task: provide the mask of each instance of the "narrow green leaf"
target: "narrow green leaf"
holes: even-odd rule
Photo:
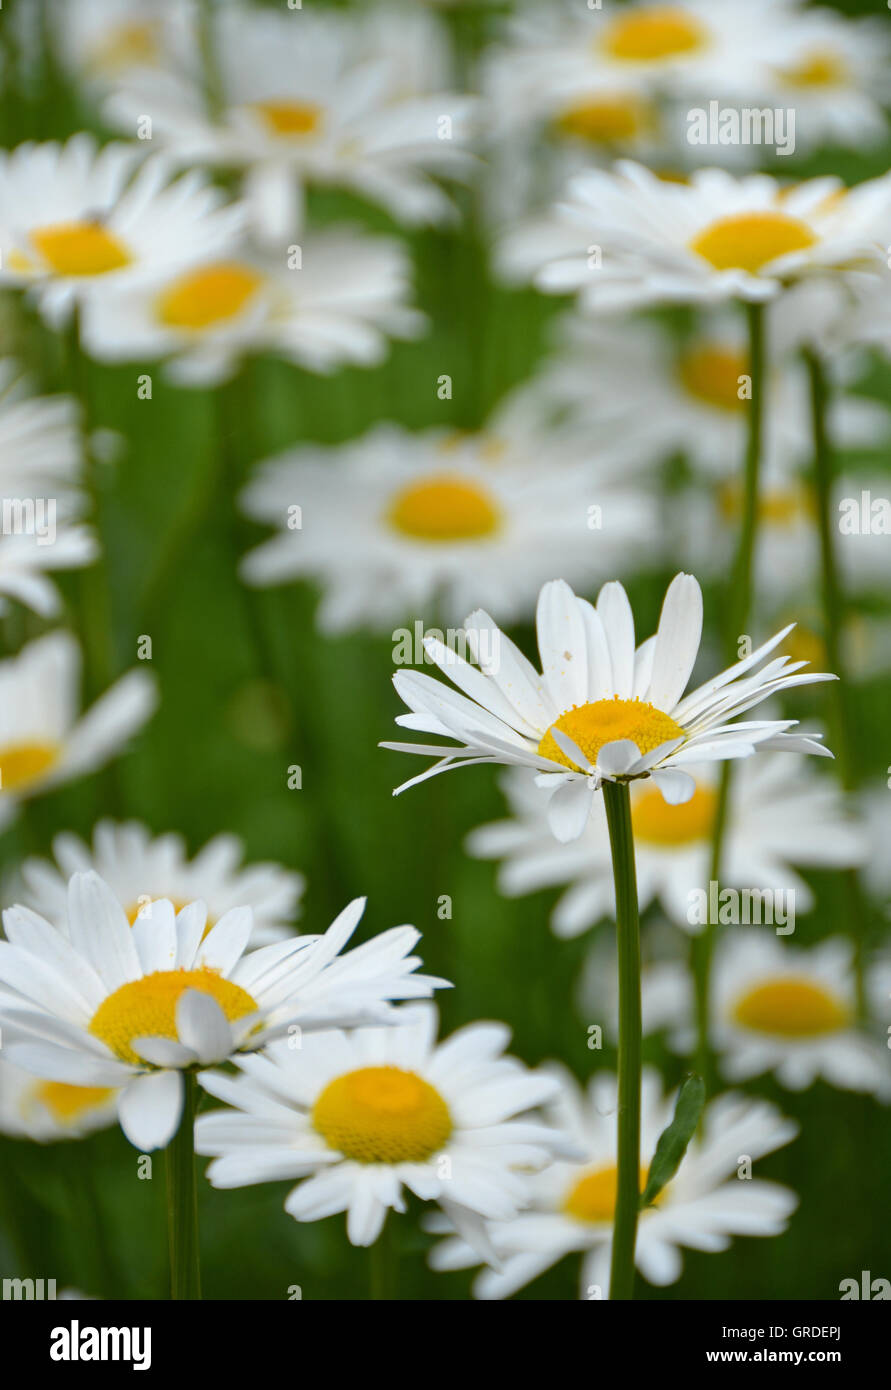
[[[672,1121],[660,1136],[649,1170],[645,1189],[641,1198],[641,1209],[652,1205],[676,1172],[699,1122],[705,1103],[705,1084],[698,1075],[690,1074],[685,1079],[679,1092]]]

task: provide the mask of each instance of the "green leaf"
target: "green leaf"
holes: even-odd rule
[[[653,1204],[679,1167],[691,1139],[698,1125],[705,1103],[705,1084],[698,1075],[690,1074],[685,1079],[679,1092],[672,1121],[660,1136],[649,1170],[646,1184],[640,1203],[642,1209]]]

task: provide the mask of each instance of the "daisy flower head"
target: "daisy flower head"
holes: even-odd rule
[[[201,1116],[196,1127],[196,1151],[215,1157],[207,1172],[213,1186],[227,1188],[290,1178],[305,1178],[289,1194],[284,1207],[297,1221],[313,1221],[345,1210],[349,1240],[355,1245],[370,1246],[380,1235],[388,1210],[405,1211],[404,1188],[425,1202],[437,1202],[482,1258],[489,1257],[485,1221],[510,1219],[527,1201],[527,1175],[547,1164],[563,1138],[529,1112],[556,1093],[556,1082],[504,1054],[511,1034],[503,1024],[485,1022],[469,1025],[437,1043],[437,1010],[429,1005],[403,1009],[400,1025],[306,1037],[299,1051],[277,1042],[262,1056],[236,1059],[243,1075],[235,1080],[215,1072],[201,1074],[203,1088],[234,1108]]]
[[[88,5],[68,3],[64,0],[51,0],[51,34],[55,54],[68,70],[89,87],[101,92],[112,88],[132,72],[147,68],[159,70],[181,52],[185,43],[194,42],[191,22],[194,17],[194,6],[190,0],[154,0],[150,8],[139,0],[91,0]]]
[[[327,373],[344,364],[373,367],[385,359],[391,338],[414,338],[425,328],[426,318],[410,305],[412,270],[410,257],[402,244],[391,238],[367,236],[346,226],[304,237],[302,245],[279,255],[231,245],[224,254],[189,266],[165,281],[96,299],[85,307],[80,327],[83,349],[98,360],[113,361],[168,357],[167,373],[180,385],[213,386],[231,376],[247,355],[271,351],[312,372]]]
[[[234,908],[251,908],[255,930],[250,944],[261,945],[291,937],[305,878],[274,863],[242,864],[244,848],[237,835],[221,834],[213,838],[191,859],[182,836],[172,833],[155,836],[140,822],[115,823],[104,819],[95,826],[91,845],[69,832],[53,839],[53,860],[30,857],[23,861],[13,889],[14,900],[41,915],[65,934],[68,930],[68,885],[73,874],[95,871],[115,894],[132,925],[138,918],[149,919],[155,900],[169,899],[177,912],[196,899],[205,903],[208,929]]]
[[[817,178],[790,187],[763,173],[738,177],[716,168],[696,170],[685,183],[666,181],[639,164],[621,160],[610,170],[588,170],[571,181],[565,201],[557,207],[547,235],[533,240],[524,228],[510,236],[500,256],[517,270],[524,264],[537,288],[552,293],[578,293],[584,311],[612,311],[659,303],[707,303],[730,299],[764,303],[805,277],[870,275],[878,281],[887,269],[887,246],[891,224],[891,174],[846,189],[837,177]]]
[[[529,1180],[532,1205],[512,1220],[489,1224],[487,1230],[501,1266],[480,1273],[473,1286],[477,1299],[506,1299],[570,1254],[581,1254],[580,1298],[607,1298],[617,1183],[616,1121],[617,1090],[616,1077],[601,1072],[592,1078],[585,1091],[561,1066],[548,1069],[561,1084],[560,1094],[545,1113],[582,1155],[580,1161],[558,1161]],[[714,1254],[728,1249],[734,1235],[773,1236],[783,1232],[798,1200],[789,1187],[740,1173],[740,1154],[754,1161],[794,1140],[798,1127],[768,1103],[728,1092],[712,1100],[704,1111],[700,1137],[690,1144],[678,1170],[654,1202],[640,1212],[635,1255],[636,1267],[648,1282],[661,1288],[677,1282],[682,1272],[682,1246]],[[643,1069],[641,1105],[641,1191],[660,1135],[672,1120],[675,1096],[664,1096],[662,1081],[654,1068]],[[431,1251],[430,1263],[438,1270],[469,1268],[480,1262],[468,1243],[453,1234]]]
[[[418,91],[417,45],[412,36],[407,45],[373,17],[311,12],[308,8],[275,14],[235,4],[218,9],[212,28],[218,78],[217,113],[209,114],[199,50],[195,47],[189,61],[158,74],[150,70],[130,75],[108,101],[110,118],[130,130],[142,111],[153,111],[153,134],[180,164],[206,163],[245,170],[244,194],[257,235],[274,243],[297,231],[303,220],[302,198],[307,184],[338,185],[385,207],[397,220],[418,223],[443,220],[454,209],[432,174],[464,174],[471,165],[465,148],[473,99],[445,91]],[[412,35],[417,25],[408,14],[403,21]]]
[[[80,132],[65,143],[26,143],[0,157],[0,283],[34,287],[44,316],[56,327],[65,319],[75,302],[112,291],[154,284],[186,264],[225,251],[238,231],[243,213],[238,206],[224,206],[224,195],[196,170],[172,180],[172,167],[162,155],[146,158],[137,143],[114,142],[99,148],[92,136]]]
[[[805,759],[766,755],[744,761],[730,787],[723,842],[722,885],[785,894],[799,912],[811,909],[815,895],[792,866],[856,867],[867,858],[867,841],[864,831],[849,813],[835,784],[814,774]],[[616,911],[608,832],[602,800],[596,799],[582,836],[567,844],[555,843],[542,799],[529,772],[513,767],[502,783],[512,818],[481,826],[469,835],[466,848],[477,857],[502,860],[497,881],[502,892],[512,897],[559,885],[566,887],[550,918],[555,935],[572,938]],[[642,911],[655,901],[674,924],[693,934],[702,930],[702,916],[696,909],[702,885],[708,883],[718,794],[714,763],[688,766],[696,786],[688,802],[669,805],[651,783],[639,782],[630,789],[639,903]]]
[[[432,429],[414,433],[392,424],[377,425],[359,440],[331,448],[313,446],[290,450],[262,465],[243,495],[243,508],[253,519],[277,526],[277,534],[246,557],[242,571],[249,584],[266,585],[305,576],[319,580],[324,591],[318,621],[325,630],[340,631],[359,626],[390,628],[426,606],[435,607],[448,622],[458,622],[474,600],[489,603],[515,618],[531,614],[540,582],[559,565],[579,582],[596,572],[605,578],[631,552],[650,559],[657,553],[659,524],[654,504],[622,480],[616,462],[592,452],[585,442],[537,422],[538,403],[521,394],[502,406],[479,433]],[[301,526],[294,530],[291,507],[295,501],[301,505]],[[340,561],[345,552],[352,558],[348,567]]]
[[[451,768],[483,763],[513,764],[536,771],[538,788],[549,795],[548,816],[552,832],[561,842],[576,839],[585,830],[594,796],[604,781],[633,781],[649,777],[670,805],[690,801],[697,786],[685,765],[745,757],[768,749],[827,754],[818,740],[790,734],[794,719],[729,722],[771,695],[794,686],[835,678],[828,674],[802,671],[807,662],[792,662],[784,656],[765,660],[792,628],[784,629],[738,662],[684,696],[699,650],[702,627],[702,594],[697,580],[679,573],[666,592],[657,633],[636,647],[633,613],[625,591],[617,581],[603,585],[596,606],[576,596],[563,580],[550,581],[540,592],[537,614],[541,675],[482,609],[471,615],[463,624],[476,667],[433,638],[425,644],[429,655],[460,693],[419,672],[396,673],[393,684],[411,712],[396,721],[412,730],[451,737],[458,745],[384,743],[385,748],[436,756],[439,761],[397,791]]]
[[[81,487],[83,452],[77,402],[69,396],[36,397],[18,362],[11,358],[1,358],[0,363],[0,494],[12,508],[19,501],[27,513],[29,503],[36,511],[39,504],[52,504],[58,519],[70,520],[82,514],[88,501]]]
[[[152,715],[156,704],[156,686],[151,675],[136,669],[123,676],[79,718],[77,713],[81,658],[77,643],[68,633],[53,632],[28,644],[18,655],[0,661],[0,826],[14,818],[19,802],[102,767]]]
[[[5,1054],[10,1061],[47,1080],[118,1089],[118,1118],[128,1140],[141,1150],[166,1146],[178,1128],[183,1105],[183,1072],[229,1060],[237,1053],[257,1050],[277,1036],[372,1021],[390,1021],[394,1013],[389,1000],[428,996],[445,981],[414,973],[421,961],[408,954],[420,935],[411,927],[396,927],[348,952],[341,953],[365,910],[363,898],[347,906],[323,936],[303,936],[247,951],[254,921],[249,907],[232,908],[207,932],[205,904],[193,901],[178,912],[167,898],[152,903],[151,917],[137,917],[132,927],[116,895],[94,871],[72,875],[68,890],[68,931],[65,935],[27,907],[14,907],[3,913],[7,942],[0,944],[0,1019],[5,1029]]]
[[[0,534],[0,614],[6,609],[8,599],[16,600],[43,617],[55,616],[60,606],[59,594],[46,572],[81,568],[90,564],[97,558],[98,546],[90,529],[82,525],[56,528],[54,507],[47,517],[41,519],[36,509],[29,518],[27,506],[21,498],[14,502],[3,499],[3,530]],[[24,516],[24,529],[6,530],[6,508],[11,508],[13,523]]]
[[[79,1086],[61,1082],[43,1080],[5,1060],[0,1060],[0,1134],[19,1139],[28,1139],[42,1143],[79,1139],[95,1131],[110,1127],[116,1123],[116,1092],[114,1088],[102,1086]]]

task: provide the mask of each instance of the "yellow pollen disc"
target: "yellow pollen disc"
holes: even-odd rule
[[[575,707],[561,716],[542,738],[538,748],[539,754],[575,771],[580,770],[561,750],[553,736],[553,730],[557,729],[569,736],[593,764],[601,747],[607,743],[623,739],[631,739],[643,755],[669,740],[681,737],[684,731],[671,717],[647,702],[614,697]]]
[[[813,517],[815,510],[814,501],[810,489],[804,485],[794,485],[784,488],[768,488],[762,491],[758,501],[758,520],[775,527],[791,528],[802,521]],[[735,522],[740,517],[742,509],[742,495],[740,487],[733,483],[727,483],[719,490],[719,506],[724,519],[729,522]]]
[[[650,124],[650,113],[646,104],[635,95],[627,95],[592,99],[573,106],[563,113],[557,123],[558,131],[565,135],[582,138],[594,143],[611,143],[631,139],[641,134]]]
[[[253,108],[263,119],[271,132],[276,135],[297,138],[314,133],[320,126],[323,114],[322,108],[316,104],[284,100],[272,100],[254,103]]]
[[[132,258],[124,245],[98,221],[74,221],[47,226],[30,231],[30,240],[42,259],[57,274],[67,276],[93,276],[105,274],[128,265]]]
[[[257,1004],[249,993],[211,969],[203,967],[191,970],[182,969],[155,972],[121,986],[103,1001],[92,1018],[88,1031],[103,1042],[122,1060],[135,1064],[141,1060],[130,1045],[134,1038],[148,1036],[177,1040],[176,1007],[185,990],[194,989],[213,996],[230,1023],[256,1011]]]
[[[805,978],[784,977],[757,985],[738,999],[732,1009],[735,1022],[750,1030],[787,1038],[814,1037],[844,1029],[849,1021],[849,1014],[842,1002],[823,986]]]
[[[703,26],[681,9],[667,6],[659,6],[620,16],[613,20],[603,41],[604,50],[615,60],[633,62],[656,62],[699,50],[707,45],[707,33]]]
[[[364,1163],[423,1162],[435,1154],[448,1140],[453,1127],[449,1109],[437,1090],[417,1074],[389,1065],[364,1068],[339,1076],[328,1084],[317,1099],[312,1112],[312,1124],[328,1145],[348,1158]]]
[[[34,1099],[46,1107],[57,1122],[64,1125],[75,1122],[91,1111],[102,1106],[113,1093],[113,1088],[81,1086],[51,1081],[43,1081],[34,1089]]]
[[[577,1180],[566,1196],[563,1205],[564,1212],[579,1221],[590,1224],[611,1222],[614,1217],[617,1192],[617,1169],[614,1165],[590,1171]],[[640,1192],[644,1192],[648,1171],[641,1167],[639,1176]],[[655,1204],[661,1200],[663,1193]]]
[[[701,231],[691,243],[691,249],[705,259],[717,270],[739,269],[754,274],[778,258],[814,245],[816,238],[808,226],[798,219],[778,211],[740,213],[720,219]]]
[[[157,316],[161,322],[171,327],[189,330],[205,329],[236,316],[243,309],[262,283],[262,276],[250,267],[233,262],[207,266],[179,277],[160,296],[157,302]]]
[[[430,542],[446,542],[475,539],[495,533],[499,524],[499,514],[495,502],[481,487],[460,477],[442,474],[407,486],[394,497],[388,513],[390,524],[398,531],[408,536]]]
[[[95,48],[88,65],[93,72],[114,74],[121,69],[131,66],[153,64],[158,58],[158,46],[155,29],[151,23],[123,23],[113,28],[109,36]]]
[[[632,824],[636,840],[659,846],[676,846],[704,841],[709,838],[713,827],[717,798],[712,788],[698,785],[689,801],[673,806],[667,804],[659,791],[645,784],[645,788],[634,799],[632,806]]]
[[[691,349],[684,353],[680,361],[679,372],[683,386],[688,394],[714,408],[724,411],[739,411],[747,403],[739,394],[741,386],[739,378],[748,375],[749,366],[747,354],[718,346],[703,345]]]
[[[817,88],[848,84],[849,74],[846,66],[840,58],[830,50],[814,50],[795,66],[781,71],[782,78],[790,85],[801,87],[812,87]]]
[[[0,791],[17,791],[41,780],[57,761],[60,753],[59,745],[34,741],[0,748]]]

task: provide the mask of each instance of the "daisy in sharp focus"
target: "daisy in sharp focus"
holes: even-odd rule
[[[607,1298],[617,1180],[616,1137],[616,1077],[601,1073],[592,1078],[585,1092],[561,1066],[547,1069],[560,1083],[560,1094],[545,1113],[583,1155],[581,1162],[558,1162],[528,1180],[532,1207],[511,1220],[488,1224],[487,1230],[501,1267],[484,1271],[475,1280],[474,1293],[479,1299],[505,1299],[570,1254],[581,1254],[580,1297],[584,1300]],[[797,1204],[797,1195],[783,1185],[742,1174],[741,1154],[753,1161],[793,1141],[798,1127],[768,1103],[731,1093],[717,1097],[705,1108],[700,1139],[692,1141],[677,1172],[654,1203],[640,1212],[635,1257],[636,1266],[649,1283],[664,1288],[682,1276],[681,1246],[715,1254],[728,1249],[733,1236],[771,1236],[781,1234]],[[661,1079],[653,1068],[643,1072],[641,1124],[641,1191],[659,1136],[672,1120],[675,1096],[664,1097]],[[433,1248],[429,1262],[438,1270],[463,1269],[480,1262],[466,1242],[452,1236]],[[444,1222],[430,1228],[445,1231]]]
[[[684,696],[699,649],[702,627],[702,594],[697,580],[679,573],[666,592],[657,633],[636,648],[633,614],[625,590],[616,582],[605,584],[595,606],[577,597],[562,579],[544,585],[538,601],[537,622],[541,675],[482,609],[472,614],[463,625],[477,668],[432,638],[425,649],[461,694],[419,672],[396,673],[393,685],[412,713],[396,718],[404,728],[455,738],[458,746],[385,743],[385,747],[439,758],[430,769],[398,788],[397,792],[451,768],[482,763],[514,764],[536,770],[538,788],[549,795],[548,820],[555,838],[568,842],[582,834],[601,782],[651,778],[669,804],[689,802],[697,787],[685,764],[744,757],[769,749],[828,754],[817,740],[788,733],[797,720],[728,722],[782,689],[835,678],[827,673],[803,673],[805,663],[782,657],[764,661],[792,629],[786,628],[719,675]]]
[[[891,174],[846,189],[837,177],[816,178],[790,187],[763,173],[736,177],[717,168],[697,169],[685,183],[668,182],[638,164],[620,160],[611,171],[591,169],[571,180],[565,200],[559,203],[544,233],[538,227],[533,238],[525,227],[509,234],[500,257],[517,275],[524,269],[539,289],[555,293],[578,293],[584,310],[613,311],[660,303],[704,303],[730,299],[765,302],[802,278],[826,275],[872,276],[878,283],[887,268],[886,246],[891,232]]]
[[[548,1163],[563,1138],[528,1112],[554,1095],[558,1084],[503,1053],[511,1035],[505,1025],[487,1022],[468,1025],[437,1044],[437,1010],[431,1006],[401,1010],[402,1022],[396,1027],[306,1037],[299,1051],[277,1042],[262,1056],[236,1059],[244,1075],[235,1079],[213,1072],[199,1076],[204,1089],[235,1109],[201,1115],[196,1126],[196,1152],[215,1157],[206,1174],[214,1187],[229,1188],[292,1178],[304,1178],[287,1197],[284,1209],[298,1221],[314,1221],[345,1210],[349,1240],[355,1245],[369,1246],[379,1237],[389,1209],[405,1211],[405,1188],[424,1202],[437,1202],[484,1260],[490,1252],[484,1221],[511,1217],[527,1200],[527,1175]]]
[[[385,207],[396,219],[413,223],[441,220],[452,212],[452,204],[431,176],[465,174],[471,162],[465,148],[473,99],[452,92],[415,89],[417,45],[412,38],[404,55],[394,26],[384,28],[374,16],[296,11],[275,14],[232,5],[218,11],[212,30],[220,82],[218,116],[210,115],[198,49],[179,69],[131,74],[109,101],[108,110],[114,122],[130,130],[141,112],[152,111],[154,135],[180,164],[204,163],[245,169],[244,194],[257,235],[274,243],[298,231],[303,221],[302,204],[306,184],[339,185]],[[403,19],[409,30],[430,17],[408,14]]]
[[[6,896],[41,915],[67,934],[68,884],[73,874],[95,870],[116,896],[133,926],[138,918],[151,919],[154,901],[168,898],[178,911],[197,899],[206,904],[208,932],[229,910],[244,907],[252,909],[254,929],[251,945],[263,945],[293,936],[293,922],[304,887],[304,877],[271,862],[242,865],[243,845],[235,834],[217,834],[190,860],[183,837],[173,832],[154,837],[147,827],[137,822],[117,823],[106,820],[95,825],[91,846],[72,833],[56,835],[53,844],[54,861],[30,856],[24,860]]]
[[[53,632],[30,643],[16,656],[0,661],[0,828],[14,818],[19,802],[102,767],[152,715],[156,704],[156,685],[150,673],[132,669],[105,692],[84,715],[77,717],[81,658],[77,643],[67,632]]]
[[[834,783],[816,776],[804,759],[776,755],[745,760],[731,784],[722,855],[722,885],[793,893],[797,913],[813,907],[814,895],[792,865],[822,868],[854,867],[864,862],[868,849],[865,832],[845,810],[842,796]],[[548,887],[569,885],[551,913],[551,927],[559,937],[574,937],[616,911],[607,823],[601,799],[596,799],[583,835],[568,844],[555,843],[533,776],[522,769],[510,769],[502,784],[513,817],[478,827],[467,839],[467,850],[477,857],[502,860],[498,875],[498,888],[511,897]],[[642,781],[631,788],[631,809],[640,910],[657,901],[674,924],[694,934],[703,928],[690,897],[708,883],[718,786],[714,763],[688,767],[696,785],[691,799],[679,805],[668,805],[653,786]]]
[[[5,1060],[0,1059],[0,1135],[46,1143],[82,1138],[95,1131],[109,1127],[117,1123],[116,1102],[116,1089],[104,1086],[77,1086],[62,1082],[43,1080]]]
[[[411,927],[396,927],[342,955],[342,950],[363,915],[364,898],[349,904],[323,936],[303,936],[247,951],[253,925],[250,907],[231,909],[206,933],[206,906],[196,901],[176,912],[170,900],[154,901],[150,918],[137,918],[132,927],[116,895],[93,871],[73,876],[68,887],[68,936],[26,907],[13,907],[2,914],[8,942],[0,944],[0,1022],[4,1030],[4,1057],[47,1080],[118,1089],[118,1117],[127,1139],[141,1150],[164,1147],[176,1132],[183,1107],[183,1071],[230,1060],[238,1053],[259,1049],[280,1035],[395,1018],[389,1000],[424,997],[446,982],[414,972],[421,961],[409,953],[420,935]]]
[[[457,624],[473,602],[481,600],[514,618],[530,615],[542,580],[557,567],[580,582],[610,573],[633,553],[643,563],[659,554],[659,519],[653,502],[630,488],[608,456],[592,452],[589,442],[542,426],[537,404],[520,392],[475,433],[435,429],[412,433],[396,425],[378,425],[358,440],[332,448],[313,446],[290,450],[261,466],[243,494],[243,508],[253,519],[277,526],[277,534],[245,557],[242,574],[251,585],[269,585],[307,576],[322,583],[321,628],[341,632],[360,625],[388,629],[422,610]],[[300,527],[293,526],[293,503],[301,506]]]
[[[168,357],[167,373],[181,385],[210,386],[229,378],[247,355],[271,351],[310,371],[325,373],[345,364],[372,366],[384,361],[391,338],[415,338],[427,324],[424,316],[411,306],[412,264],[404,245],[394,239],[368,236],[349,228],[335,228],[309,236],[286,257],[265,255],[233,245],[225,256],[197,263],[164,282],[91,301],[83,311],[81,339],[85,352],[100,360],[113,361]]]
[[[146,157],[141,144],[115,142],[99,148],[92,136],[80,132],[64,144],[28,142],[0,156],[0,283],[31,287],[37,292],[40,309],[51,325],[59,327],[75,303],[95,295],[154,284],[188,264],[224,253],[240,230],[242,209],[225,205],[225,195],[196,170],[172,179],[172,167],[163,156]]]

